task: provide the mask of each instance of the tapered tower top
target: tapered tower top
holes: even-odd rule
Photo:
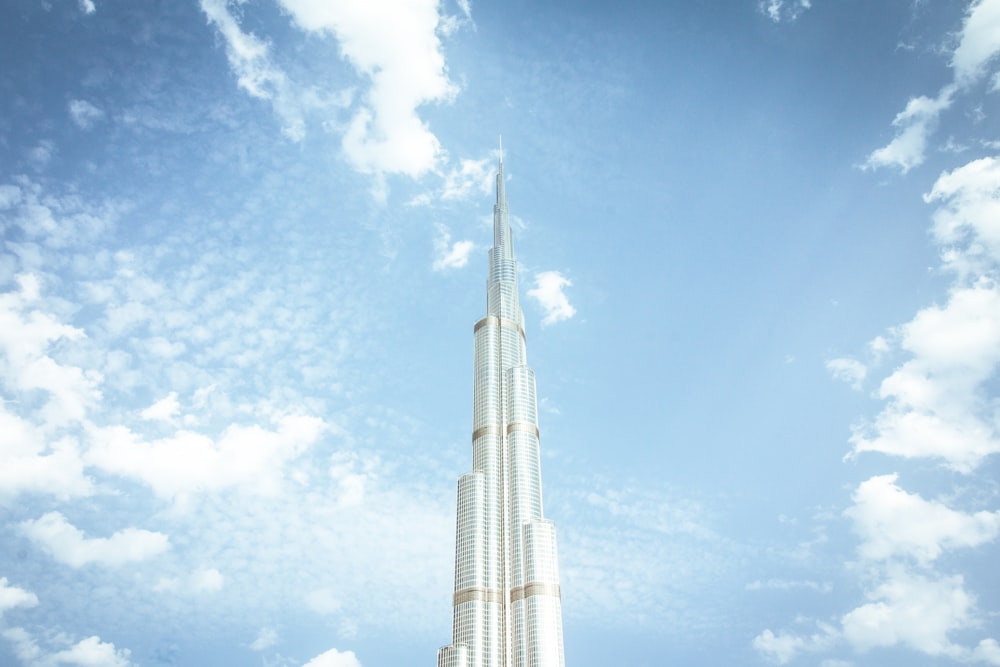
[[[513,260],[513,247],[508,215],[508,204],[505,189],[503,165],[502,137],[501,136],[498,164],[498,172],[496,178],[496,202],[494,208],[494,249],[499,252],[501,256],[509,260]]]

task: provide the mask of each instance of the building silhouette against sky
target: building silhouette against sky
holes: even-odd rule
[[[555,526],[543,518],[535,376],[527,364],[523,313],[520,309],[517,276],[505,189],[501,148],[496,181],[496,202],[494,208],[494,247],[490,250],[486,316],[475,324],[473,437],[473,469],[458,480],[453,632],[452,644],[439,650],[438,667],[564,667],[564,659]]]

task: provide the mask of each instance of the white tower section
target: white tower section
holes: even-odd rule
[[[519,302],[517,278],[504,182],[501,148],[496,185],[496,202],[494,208],[494,245],[490,251],[486,316],[475,324],[473,433],[473,469],[458,480],[454,606],[452,644],[439,650],[437,667],[564,667],[560,593],[554,523],[543,519],[535,378],[526,361],[524,318]]]

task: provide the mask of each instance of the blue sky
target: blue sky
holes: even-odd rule
[[[0,665],[351,667],[434,664],[436,649],[450,641],[455,480],[471,466],[472,324],[482,316],[498,136],[502,133],[531,362],[539,382],[546,515],[558,526],[567,665],[1000,665],[1000,484],[1000,283],[1000,1],[731,0],[709,3],[252,0],[243,1],[10,0],[0,32]]]

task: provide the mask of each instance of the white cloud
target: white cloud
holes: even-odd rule
[[[815,652],[829,649],[837,640],[838,636],[836,631],[831,627],[825,624],[819,624],[820,632],[805,636],[780,632],[776,634],[767,628],[751,641],[753,648],[764,655],[768,659],[778,664],[786,664],[802,652]]]
[[[361,667],[361,663],[352,651],[341,652],[336,649],[331,649],[313,658],[302,667]]]
[[[923,163],[927,149],[928,140],[936,129],[940,113],[951,106],[955,90],[954,86],[945,86],[936,98],[921,96],[911,99],[904,110],[894,118],[892,125],[897,128],[896,137],[888,144],[872,152],[863,166],[868,169],[891,166],[898,167],[904,173]]]
[[[373,174],[384,189],[383,173],[402,173],[414,178],[434,169],[445,156],[438,140],[417,112],[421,105],[450,100],[458,90],[448,77],[440,36],[457,25],[454,19],[441,14],[438,0],[389,0],[377,3],[317,0],[276,0],[300,28],[306,31],[331,34],[338,41],[341,54],[370,85],[347,125],[342,144],[347,159],[358,172]],[[269,100],[285,122],[285,134],[298,141],[305,135],[305,112],[311,107],[322,106],[313,91],[309,96],[296,92],[294,83],[272,61],[268,44],[253,34],[244,33],[223,0],[201,0],[202,9],[226,40],[229,62],[242,88],[255,97]]]
[[[82,129],[88,129],[104,117],[104,112],[89,101],[74,99],[69,102],[69,111],[71,118],[76,125]]]
[[[1000,193],[995,184],[1000,181],[1000,163],[992,158],[978,159],[939,177],[925,200],[939,205],[934,214],[933,235],[942,248],[942,265],[956,276],[946,304],[922,308],[911,321],[893,330],[892,341],[912,357],[881,382],[879,395],[889,402],[872,424],[858,426],[851,438],[854,454],[871,450],[904,457],[938,457],[955,470],[970,472],[986,457],[1000,451],[990,393],[990,380],[1000,366],[1000,288],[993,277],[1000,260]],[[889,342],[879,338],[881,351],[889,349]]]
[[[331,615],[341,610],[342,606],[342,602],[334,592],[328,589],[322,588],[311,591],[306,595],[305,600],[308,607],[319,614],[326,615]]]
[[[8,184],[0,185],[0,210],[6,210],[12,208],[21,202],[22,198],[22,193],[21,188],[15,185]]]
[[[488,194],[494,181],[493,174],[493,161],[490,157],[479,160],[465,159],[460,160],[458,167],[449,169],[445,174],[444,182],[441,194],[441,200],[455,200],[462,199],[477,193]]]
[[[228,8],[226,0],[200,0],[201,7],[210,21],[225,39],[229,64],[237,77],[238,85],[254,97],[270,101],[275,111],[284,123],[283,133],[293,141],[301,141],[305,135],[305,124],[304,113],[311,98],[296,96],[284,71],[274,64],[271,59],[269,45],[251,33],[244,33]]]
[[[832,375],[836,379],[844,382],[850,384],[853,389],[858,390],[862,389],[862,384],[867,374],[867,368],[863,363],[851,358],[838,358],[827,361],[826,368]]]
[[[145,420],[162,421],[168,421],[177,416],[180,410],[180,406],[177,397],[177,392],[171,392],[166,396],[140,412],[140,417]]]
[[[417,114],[417,109],[423,104],[450,100],[457,90],[449,79],[438,31],[442,18],[438,0],[388,0],[379,3],[333,2],[326,0],[278,0],[298,24],[307,31],[331,33],[338,40],[342,54],[358,72],[371,81],[364,103],[354,114],[343,140],[344,153],[356,170],[365,173],[401,173],[415,177],[433,169],[442,155],[439,141]]]
[[[199,569],[192,574],[191,582],[194,592],[219,592],[223,587],[225,580],[224,576],[215,568]]]
[[[143,561],[161,554],[170,548],[167,535],[140,529],[128,528],[117,532],[108,538],[86,538],[82,532],[71,524],[58,512],[49,512],[38,519],[20,522],[21,531],[33,542],[56,560],[75,568],[93,564],[114,568],[130,563]]]
[[[6,577],[0,577],[0,616],[7,611],[19,607],[35,607],[38,603],[38,598],[34,593],[18,587],[9,585]]]
[[[117,649],[113,643],[103,641],[97,636],[88,637],[62,650],[44,651],[30,634],[22,628],[11,628],[2,632],[2,636],[13,644],[14,653],[23,664],[33,667],[56,667],[63,665],[82,667],[131,667],[129,649]],[[56,641],[64,641],[63,637],[57,636]]]
[[[1000,289],[984,284],[976,287],[955,289],[944,307],[933,306],[923,309],[908,323],[899,328],[902,348],[915,355],[881,383],[879,396],[890,401],[872,424],[856,426],[851,438],[854,454],[871,451],[906,457],[938,457],[955,470],[969,473],[987,456],[1000,450],[1000,441],[991,425],[992,418],[988,406],[982,403],[983,386],[1000,362]]]
[[[927,203],[940,203],[934,214],[933,236],[944,249],[943,258],[946,267],[956,272],[960,278],[989,271],[1000,261],[1000,194],[996,186],[1000,179],[1000,159],[984,158],[969,163],[950,172],[943,172],[924,199]]]
[[[61,364],[48,355],[50,346],[57,341],[74,341],[84,337],[83,331],[60,323],[53,316],[36,309],[40,296],[39,280],[34,275],[22,274],[17,277],[19,291],[0,294],[0,352],[0,383],[10,391],[23,395],[41,389],[48,397],[43,411],[48,423],[63,424],[79,421],[101,395],[97,389],[101,376],[78,367]]]
[[[475,248],[475,244],[469,240],[462,240],[451,243],[451,234],[446,226],[439,224],[437,226],[439,234],[434,243],[436,257],[433,264],[433,270],[438,271],[461,268],[467,264],[470,254]]]
[[[60,437],[49,444],[47,436],[42,429],[11,413],[0,402],[0,497],[12,497],[22,493],[49,493],[63,500],[90,495],[93,491],[92,483],[84,473],[84,464],[77,441],[70,437]]]
[[[93,14],[96,10],[96,6],[93,0],[79,0],[79,5],[81,10],[86,14]]]
[[[808,580],[798,581],[794,580],[774,579],[770,579],[764,581],[756,580],[746,585],[745,589],[749,591],[755,591],[769,589],[787,591],[787,590],[804,589],[811,590],[822,593],[830,593],[833,589],[832,585],[828,582],[819,582]]]
[[[285,464],[300,455],[317,440],[327,427],[321,419],[303,415],[277,416],[275,430],[267,430],[258,425],[246,426],[231,424],[216,441],[200,433],[183,430],[163,439],[148,441],[124,426],[94,428],[92,434],[93,444],[87,455],[88,462],[109,472],[141,481],[150,486],[157,495],[166,498],[175,498],[184,494],[215,491],[236,486],[243,486],[252,491],[267,494],[275,493],[280,487]]]
[[[904,172],[923,163],[926,153],[928,140],[936,128],[939,115],[953,104],[956,94],[970,87],[986,73],[988,64],[1000,50],[1000,0],[974,0],[969,6],[956,48],[952,54],[951,64],[954,82],[943,87],[936,98],[921,96],[910,99],[904,111],[896,116],[892,124],[898,129],[895,138],[887,145],[872,152],[865,163],[865,168],[898,167]]]
[[[873,477],[859,485],[853,496],[854,505],[843,512],[854,521],[855,530],[862,539],[858,554],[868,560],[886,560],[899,556],[909,556],[923,565],[938,558],[945,549],[977,546],[994,540],[1000,532],[1000,511],[992,512],[983,511],[967,514],[950,508],[941,503],[926,500],[918,495],[908,493],[896,484],[897,475],[892,474]]]
[[[185,572],[178,576],[164,576],[159,578],[152,588],[157,593],[191,594],[214,593],[221,590],[225,584],[225,578],[217,568],[202,568],[193,571]]]
[[[564,288],[572,286],[572,282],[557,271],[544,271],[535,275],[535,286],[527,291],[527,296],[537,301],[545,313],[542,323],[543,326],[572,318],[576,312],[565,293]]]
[[[98,636],[92,636],[79,642],[70,648],[55,653],[50,656],[48,662],[55,665],[77,665],[81,667],[128,667],[132,664],[129,660],[130,651],[126,649],[117,650],[112,642],[102,642]]]
[[[903,644],[930,655],[961,656],[962,649],[950,641],[949,634],[969,625],[975,599],[964,589],[962,576],[948,576],[935,579],[899,569],[890,573],[888,577],[867,595],[869,602],[847,613],[841,620],[844,638],[858,650],[866,650],[877,647],[887,647]]]
[[[278,633],[274,628],[266,627],[262,627],[259,632],[256,638],[250,645],[251,650],[258,651],[263,651],[277,644],[278,640]]]
[[[1000,644],[994,639],[991,638],[982,640],[972,653],[971,658],[975,661],[996,665],[1000,665]]]
[[[986,66],[1000,50],[1000,0],[975,0],[970,5],[959,43],[953,54],[951,64],[958,83],[964,84],[973,82],[982,76]]]
[[[42,140],[33,148],[28,151],[27,157],[36,169],[44,168],[50,161],[55,152],[55,144],[50,140]]]
[[[812,7],[811,0],[759,0],[758,5],[759,11],[776,23],[784,21],[794,21],[805,11]]]

